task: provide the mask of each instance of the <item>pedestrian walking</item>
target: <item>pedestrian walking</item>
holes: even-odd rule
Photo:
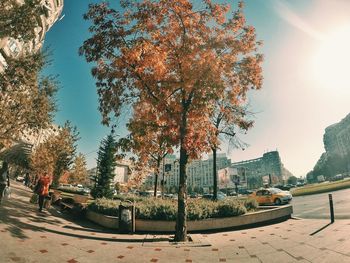
[[[10,187],[10,181],[9,177],[8,164],[7,162],[3,162],[2,167],[0,170],[0,205],[5,191],[6,186]]]
[[[45,173],[39,178],[35,191],[39,196],[39,201],[38,199],[39,207],[39,212],[42,212],[43,207],[45,198],[47,198],[49,194],[49,187],[52,181],[52,180],[48,173]]]

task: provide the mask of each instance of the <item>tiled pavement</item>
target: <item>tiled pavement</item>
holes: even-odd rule
[[[291,219],[281,223],[244,230],[190,235],[195,241],[191,244],[173,244],[166,241],[169,237],[168,235],[148,235],[144,234],[124,235],[113,232],[109,232],[89,222],[74,220],[67,215],[63,215],[52,209],[42,214],[36,212],[36,207],[28,202],[31,193],[18,184],[13,183],[12,192],[12,198],[0,207],[0,262],[66,262],[70,263],[107,262],[277,262],[281,263],[292,262],[350,262],[350,220],[339,220],[314,235],[309,235],[327,225],[328,221],[324,220],[301,220]]]

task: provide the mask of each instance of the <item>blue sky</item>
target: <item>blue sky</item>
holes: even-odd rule
[[[350,43],[350,2],[345,0],[295,0],[291,1],[267,0],[246,0],[245,13],[249,24],[256,27],[258,38],[265,43],[261,51],[265,55],[264,70],[264,85],[262,90],[250,93],[250,104],[255,114],[255,126],[249,133],[241,138],[251,146],[244,150],[236,150],[223,146],[221,151],[227,153],[234,162],[259,157],[266,151],[278,149],[286,168],[296,175],[301,176],[311,170],[324,149],[322,139],[324,130],[327,126],[339,121],[350,111],[348,104],[350,93],[350,84],[346,77],[346,60],[350,56],[345,44]],[[65,0],[62,20],[57,22],[46,35],[45,44],[53,51],[52,64],[44,72],[57,75],[61,87],[57,97],[59,109],[56,115],[56,124],[63,124],[67,119],[78,127],[81,137],[78,150],[86,155],[89,169],[94,166],[96,154],[100,141],[110,130],[100,124],[101,118],[99,113],[95,82],[90,73],[91,65],[87,64],[83,57],[78,56],[78,49],[89,36],[88,29],[89,23],[83,20],[82,15],[87,11],[88,3],[101,1],[73,0]],[[126,133],[121,127],[119,133]]]

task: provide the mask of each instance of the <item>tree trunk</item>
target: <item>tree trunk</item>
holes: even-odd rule
[[[213,148],[212,147],[213,159],[213,199],[216,200],[217,200],[217,186],[218,188],[217,181],[217,165],[216,161],[217,155],[217,149]]]
[[[180,169],[179,179],[178,202],[178,211],[176,223],[175,237],[175,241],[182,242],[187,241],[187,179],[186,168],[188,160],[188,153],[185,147],[185,139],[187,131],[187,114],[185,110],[182,115],[182,119],[180,129]]]
[[[157,159],[157,167],[155,173],[155,177],[154,192],[154,196],[156,199],[157,195],[157,189],[158,179],[159,171],[160,163],[160,159]]]
[[[180,176],[179,181],[178,204],[178,211],[176,225],[175,241],[187,241],[187,181],[186,166],[188,158],[188,155],[186,150],[182,147],[181,146],[180,153]]]

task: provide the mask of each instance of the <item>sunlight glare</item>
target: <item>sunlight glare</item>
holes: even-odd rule
[[[350,24],[340,28],[325,36],[325,39],[317,51],[313,61],[312,69],[313,71],[313,77],[321,87],[330,90],[340,92],[346,92],[350,90]]]

